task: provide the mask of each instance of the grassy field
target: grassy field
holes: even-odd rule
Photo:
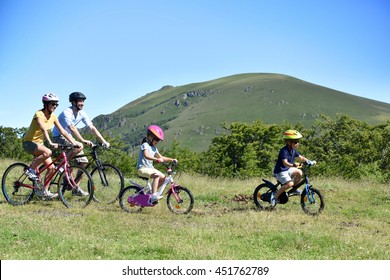
[[[195,197],[195,207],[189,215],[175,215],[168,211],[164,199],[155,208],[148,208],[138,214],[128,214],[122,211],[118,203],[104,206],[93,203],[83,210],[67,210],[60,201],[46,202],[35,200],[25,206],[14,207],[8,204],[2,195],[0,199],[0,259],[5,260],[35,259],[46,260],[68,260],[72,259],[105,260],[135,260],[139,259],[160,260],[228,260],[232,259],[245,260],[263,259],[276,260],[390,260],[390,190],[388,185],[365,182],[352,182],[339,179],[324,179],[312,177],[312,184],[324,193],[326,206],[323,213],[317,217],[309,217],[301,210],[298,198],[293,198],[287,205],[279,205],[274,212],[260,212],[255,209],[251,197],[255,187],[260,183],[260,178],[248,180],[233,180],[209,178],[183,174],[177,181],[191,190]],[[0,165],[0,174],[2,174],[11,161],[1,160]]]

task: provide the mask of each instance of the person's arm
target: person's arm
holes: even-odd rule
[[[309,160],[305,157],[301,155],[298,156],[298,157],[301,162],[305,162]]]
[[[146,148],[144,151],[143,149],[143,154],[145,158],[152,161],[156,161],[157,163],[158,159],[158,154],[157,152],[155,156],[153,156],[149,153],[148,152]]]
[[[74,139],[70,136],[64,128],[63,128],[58,120],[57,119],[54,123],[54,124],[59,131],[60,131],[61,135],[62,135],[71,143],[75,146],[77,146],[77,144]]]
[[[285,167],[290,167],[288,168],[292,167],[296,167],[296,165],[289,162],[288,161],[287,159],[283,159],[282,161]]]
[[[176,159],[170,158],[162,155],[158,153],[157,152],[156,157],[161,159],[165,162],[169,162],[176,161],[174,162],[178,163],[178,160]]]
[[[68,126],[70,127],[69,128],[74,135],[83,143],[89,146],[92,146],[93,145],[92,141],[84,139],[80,133],[79,132],[77,128],[72,124]]]
[[[89,127],[93,134],[95,134],[99,140],[103,143],[104,147],[109,148],[110,144],[111,143],[107,142],[98,130],[94,125],[90,125]]]

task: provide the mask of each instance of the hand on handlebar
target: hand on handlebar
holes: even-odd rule
[[[84,140],[83,143],[91,147],[93,146],[93,142],[89,140]]]
[[[103,142],[102,144],[102,148],[103,147],[107,149],[110,147],[110,143],[108,142]]]
[[[60,146],[56,143],[52,143],[51,142],[50,147],[54,149],[58,149],[59,147]]]
[[[314,161],[307,160],[305,163],[311,166],[313,166],[317,164],[317,163],[318,162]]]

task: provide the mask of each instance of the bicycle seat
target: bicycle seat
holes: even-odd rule
[[[149,179],[150,178],[139,176],[137,176],[143,180],[148,181]]]

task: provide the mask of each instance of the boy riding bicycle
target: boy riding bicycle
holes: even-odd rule
[[[308,159],[301,155],[299,153],[296,149],[302,136],[297,130],[288,130],[283,133],[283,137],[286,145],[280,150],[278,158],[276,164],[274,168],[274,177],[283,185],[277,192],[273,192],[271,196],[271,205],[275,206],[278,201],[279,196],[288,189],[292,187],[296,184],[300,182],[302,175],[302,171],[296,167],[301,166],[293,161],[297,158],[302,162],[308,161]],[[290,194],[298,195],[300,191],[296,190]]]

